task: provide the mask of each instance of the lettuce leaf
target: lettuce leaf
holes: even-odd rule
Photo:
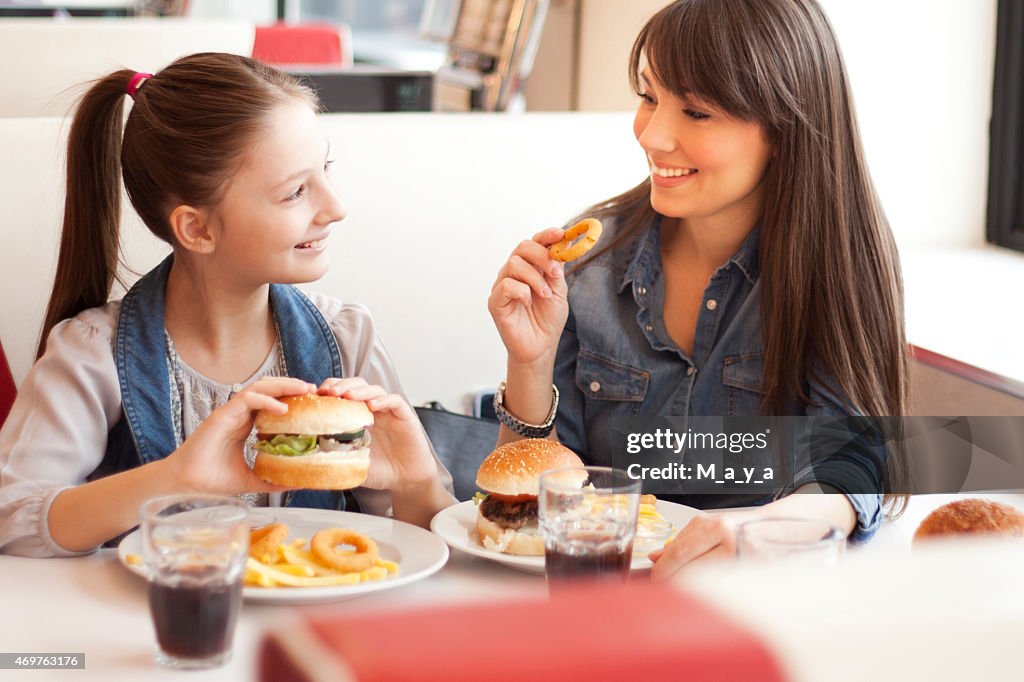
[[[259,440],[256,447],[261,451],[276,455],[293,456],[311,454],[318,449],[316,435],[295,435],[277,434],[271,441]]]

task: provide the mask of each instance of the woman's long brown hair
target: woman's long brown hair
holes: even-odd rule
[[[317,108],[315,93],[290,76],[251,59],[231,54],[201,53],[179,59],[139,86],[121,135],[126,88],[135,71],[122,69],[96,81],[79,102],[69,132],[65,205],[60,248],[54,283],[37,351],[37,358],[43,354],[49,333],[56,324],[88,308],[106,304],[118,272],[120,250],[121,178],[134,208],[155,237],[173,244],[168,216],[177,205],[186,204],[198,207],[214,206],[245,151],[267,124],[269,115],[279,104],[296,99]]]
[[[792,398],[809,406],[806,378],[817,371],[832,377],[854,411],[866,416],[903,417],[906,410],[908,379],[901,272],[895,243],[868,173],[843,60],[831,26],[815,0],[678,0],[652,17],[633,45],[629,72],[634,91],[643,93],[639,75],[645,64],[661,85],[678,97],[693,94],[716,105],[735,118],[761,125],[774,152],[764,180],[766,201],[760,241],[761,305],[765,353],[762,379],[763,411],[778,415]],[[654,219],[649,181],[592,209],[590,215],[619,217],[625,228],[611,248],[627,241]],[[890,453],[886,503],[897,514],[907,498],[909,472],[904,457]]]

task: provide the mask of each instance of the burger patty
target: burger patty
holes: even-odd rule
[[[538,502],[536,498],[517,502],[508,502],[489,496],[481,503],[480,513],[486,518],[504,527],[517,530],[536,520],[538,513]]]

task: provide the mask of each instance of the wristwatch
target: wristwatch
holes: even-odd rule
[[[495,394],[493,404],[496,416],[501,423],[517,434],[529,438],[545,438],[552,432],[559,402],[559,392],[557,386],[552,385],[552,403],[550,411],[544,423],[539,425],[524,422],[507,411],[504,405],[504,396],[506,388],[506,382],[502,380]]]

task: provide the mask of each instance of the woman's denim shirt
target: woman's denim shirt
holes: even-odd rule
[[[556,425],[560,440],[592,465],[613,465],[612,421],[639,426],[664,416],[753,416],[761,414],[761,376],[764,354],[761,320],[758,258],[759,228],[754,229],[734,256],[714,273],[704,292],[691,355],[680,349],[667,332],[664,317],[664,283],[660,252],[660,216],[628,242],[568,272],[570,314],[558,348],[554,379],[562,395]],[[881,494],[848,491],[880,491],[885,474],[884,448],[863,447],[826,467],[815,467],[813,476],[798,474],[789,491],[814,480],[846,493],[858,516],[853,541],[868,540],[881,522]],[[793,402],[786,415],[831,416],[851,414],[831,387],[808,376],[807,391],[815,408]],[[774,497],[700,494],[673,496],[674,501],[705,509],[767,503]],[[605,221],[605,240],[616,238],[615,220]]]

